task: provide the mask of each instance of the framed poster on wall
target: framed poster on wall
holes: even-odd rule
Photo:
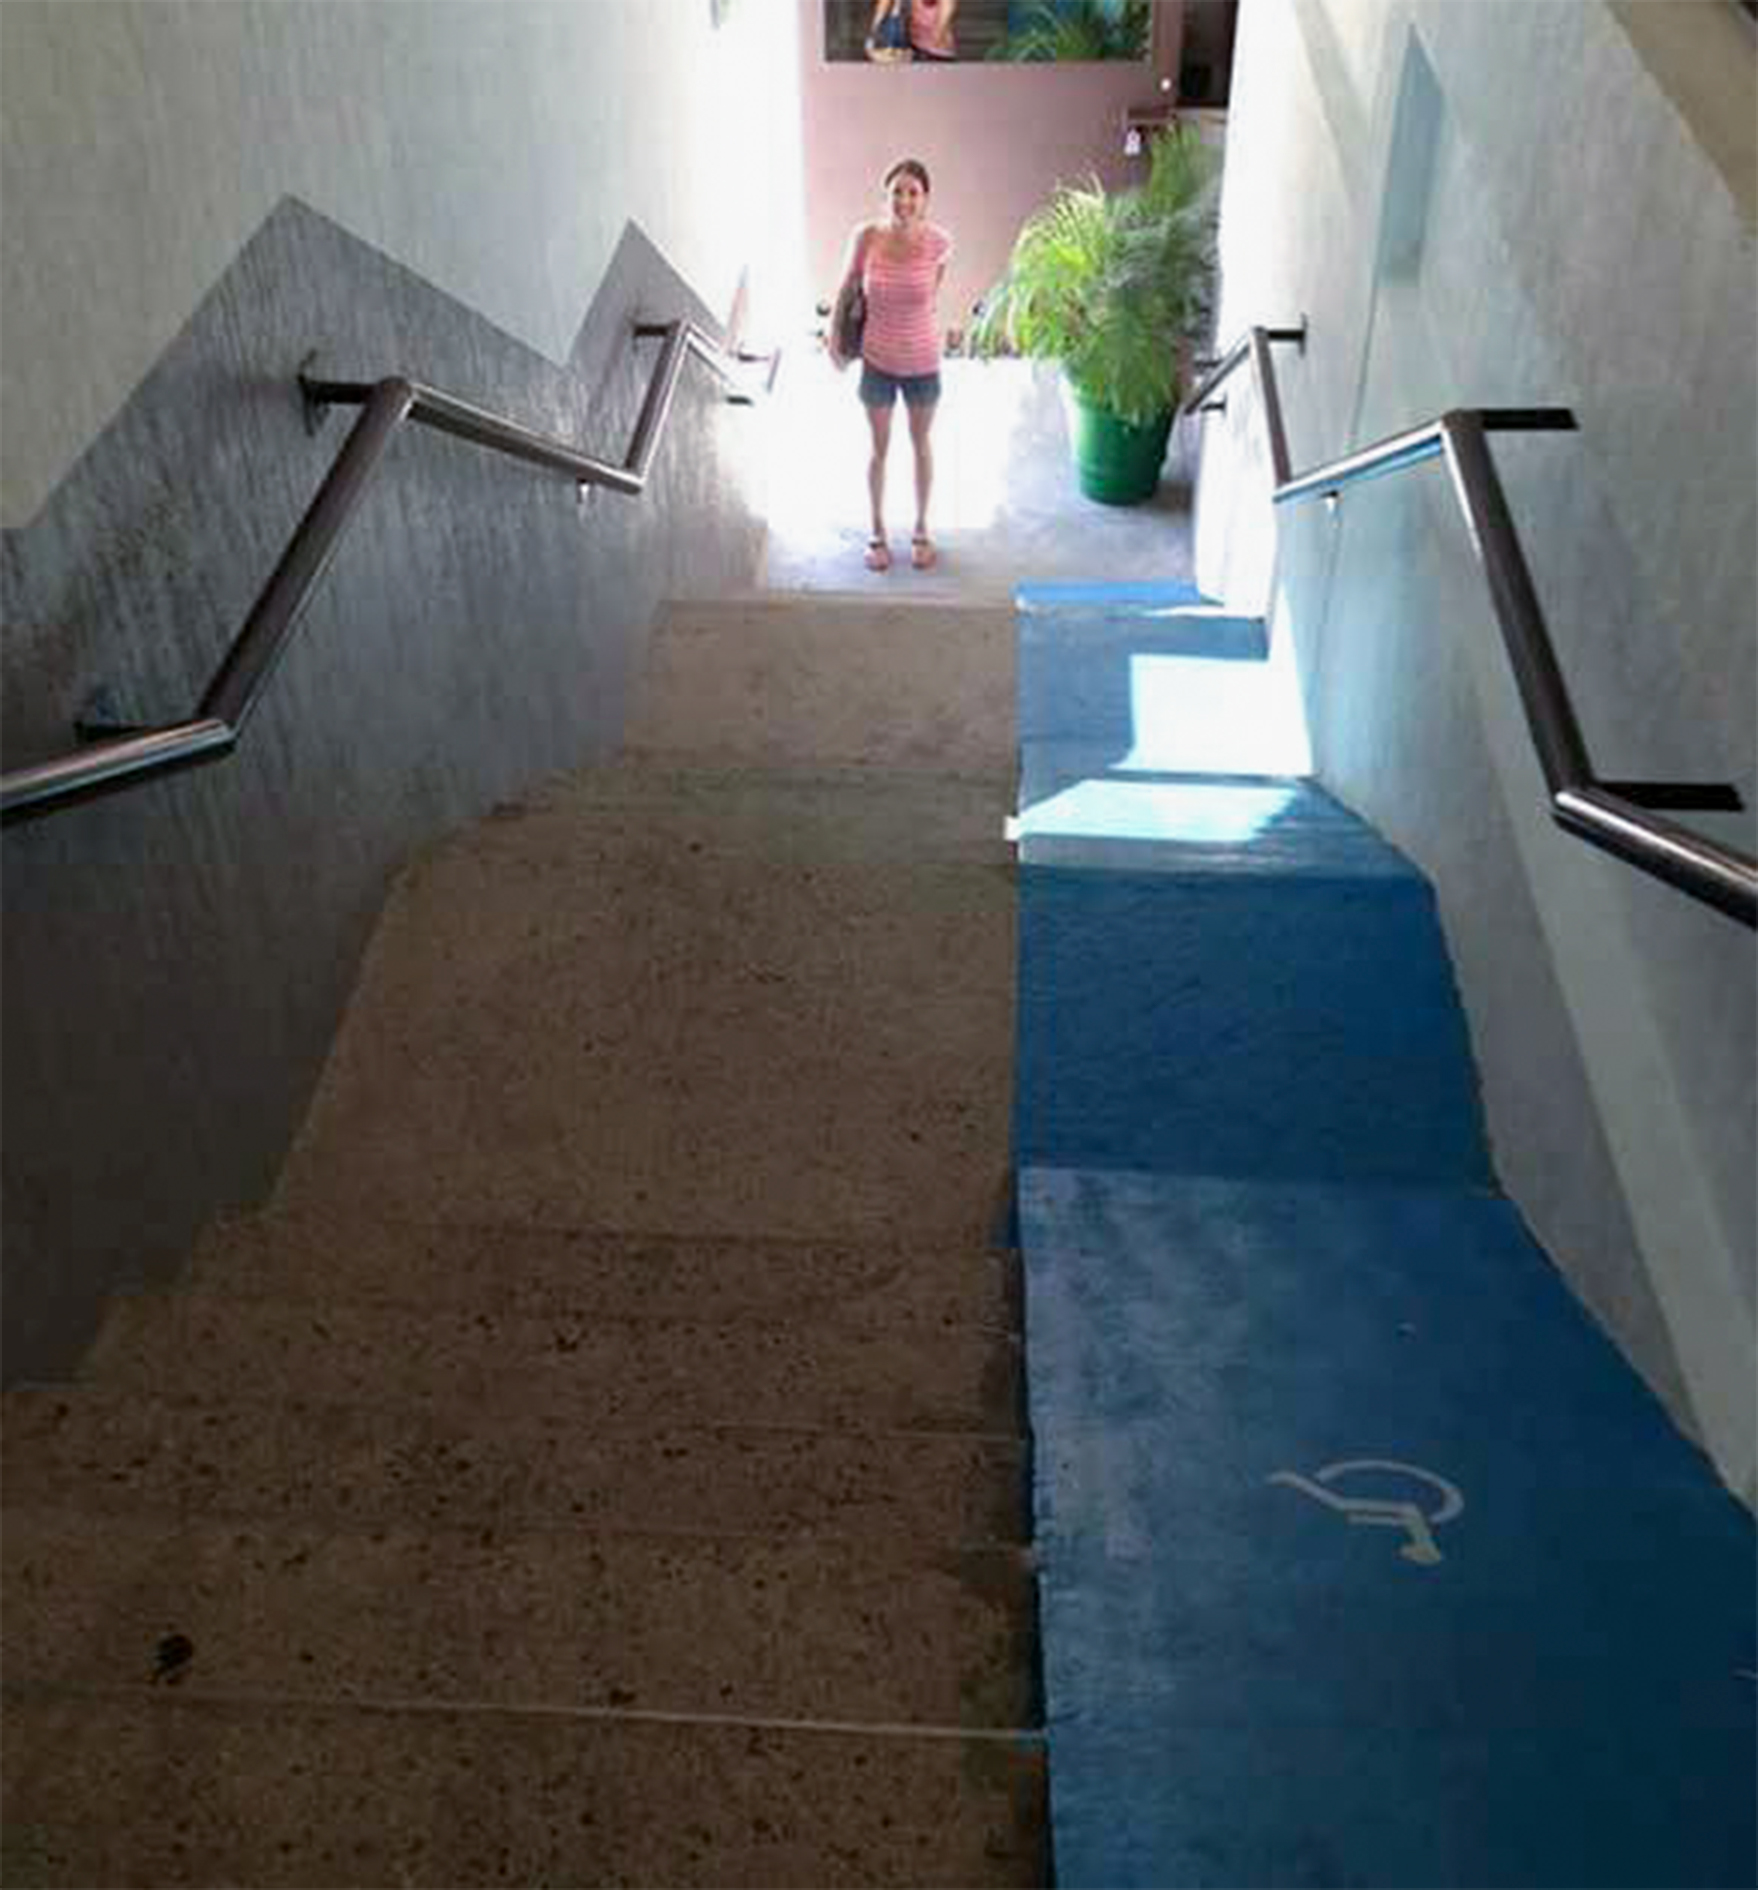
[[[989,61],[1022,63],[1144,61],[1151,57],[1152,0],[824,0],[825,58],[832,62],[869,62],[879,64]]]

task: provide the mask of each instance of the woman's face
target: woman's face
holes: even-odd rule
[[[910,172],[899,172],[888,185],[888,200],[892,219],[900,225],[907,226],[921,220],[925,212],[927,193],[918,178]]]

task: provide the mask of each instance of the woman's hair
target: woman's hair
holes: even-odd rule
[[[905,157],[896,161],[885,172],[882,181],[884,187],[889,188],[899,175],[913,176],[920,184],[925,194],[931,194],[931,185],[928,171],[922,162],[914,158]]]

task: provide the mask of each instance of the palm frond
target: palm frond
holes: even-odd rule
[[[1064,186],[1021,227],[1006,273],[987,298],[971,334],[977,353],[1014,352],[1058,360],[1081,392],[1128,420],[1143,421],[1176,403],[1179,345],[1205,333],[1211,309],[1217,165],[1213,153],[1176,127],[1157,136],[1151,145],[1149,175],[1142,185],[1112,195],[1095,177],[1078,186]]]

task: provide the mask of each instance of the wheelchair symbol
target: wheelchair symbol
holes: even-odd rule
[[[1275,1472],[1266,1480],[1296,1488],[1320,1503],[1344,1515],[1351,1524],[1402,1528],[1410,1538],[1398,1548],[1402,1558],[1424,1566],[1435,1566],[1444,1559],[1434,1539],[1433,1529],[1454,1519],[1465,1509],[1463,1495],[1453,1483],[1421,1467],[1391,1460],[1363,1459],[1331,1463],[1309,1478],[1290,1471]],[[1340,1496],[1329,1486],[1338,1479],[1359,1472],[1391,1473],[1415,1479],[1439,1494],[1439,1507],[1424,1509],[1411,1500]]]

